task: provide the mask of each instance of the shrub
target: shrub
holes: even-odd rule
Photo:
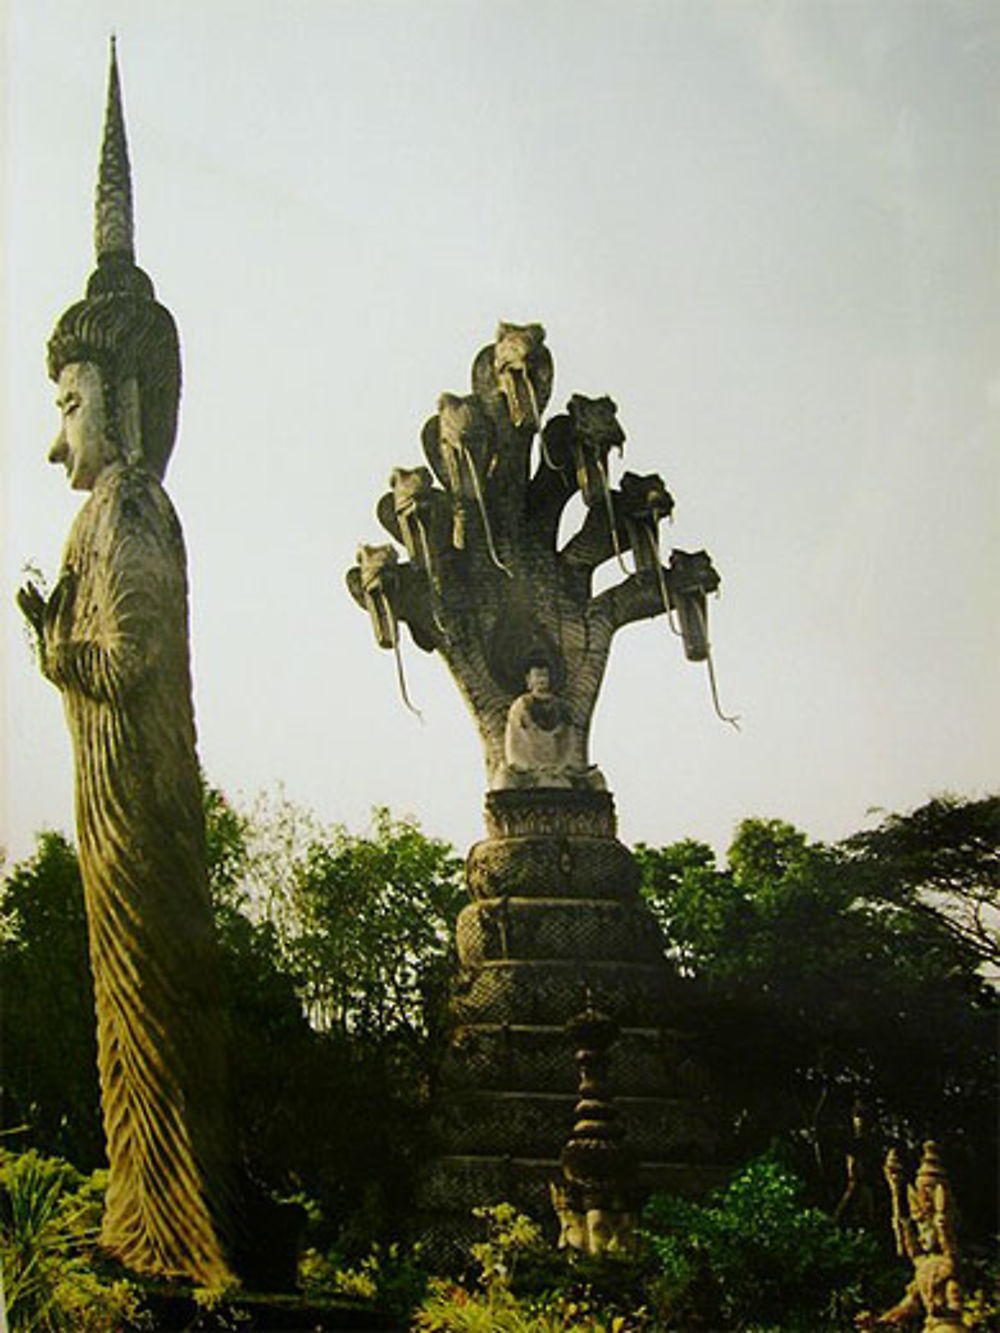
[[[817,1327],[819,1321],[845,1313],[845,1307],[860,1302],[860,1282],[877,1259],[875,1241],[861,1233],[841,1232],[821,1210],[802,1206],[800,1180],[771,1156],[755,1159],[724,1188],[702,1204],[667,1196],[654,1196],[645,1209],[645,1236],[661,1269],[653,1288],[660,1318],[742,1327],[751,1322]]]
[[[59,1333],[62,1329],[82,1333],[114,1333],[126,1323],[133,1327],[144,1327],[137,1289],[95,1250],[106,1180],[104,1171],[85,1179],[69,1163],[30,1151],[19,1155],[0,1150],[0,1249],[10,1333]]]
[[[646,1310],[633,1308],[627,1313],[605,1297],[603,1289],[613,1268],[615,1281],[610,1284],[621,1290],[623,1273],[637,1291],[637,1269],[626,1259],[594,1260],[554,1251],[545,1242],[537,1224],[509,1204],[502,1203],[492,1207],[475,1209],[473,1214],[486,1225],[486,1239],[470,1247],[470,1255],[479,1272],[471,1286],[440,1279],[431,1280],[428,1295],[416,1315],[413,1327],[426,1333],[640,1333],[650,1327]]]
[[[419,1245],[408,1249],[395,1242],[386,1246],[374,1245],[368,1256],[355,1266],[348,1266],[334,1250],[323,1256],[316,1248],[307,1250],[300,1261],[299,1284],[304,1294],[313,1300],[345,1297],[370,1303],[400,1321],[407,1321],[424,1298],[428,1287],[428,1275],[421,1265]]]

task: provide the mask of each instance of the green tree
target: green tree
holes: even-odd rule
[[[254,911],[252,842],[260,833],[251,817],[238,810],[219,789],[206,785],[204,793],[209,884],[220,956],[231,1091],[236,1108],[243,1162],[261,1185],[279,1193],[294,1192],[299,1185],[300,1154],[293,1149],[303,1129],[299,1108],[304,1102],[303,1087],[321,1093],[324,1073],[316,1035],[309,1025],[299,997],[298,979],[284,957],[274,924]]]
[[[965,801],[953,796],[938,796],[908,814],[885,814],[877,828],[857,833],[840,845],[840,853],[858,881],[863,881],[866,897],[905,908],[916,917],[923,917],[945,932],[960,948],[997,972],[1000,968],[1000,795]]]
[[[392,1219],[404,1215],[411,1170],[425,1151],[431,1082],[442,1037],[454,920],[463,899],[459,862],[448,845],[425,837],[415,825],[378,810],[369,837],[323,826],[285,801],[242,813],[217,789],[205,787],[209,880],[220,951],[231,1080],[246,1164],[260,1183],[279,1193],[306,1191],[322,1199],[329,1217],[344,1217],[363,1200],[368,1229],[391,1229]],[[3,1044],[4,1128],[25,1128],[20,1140],[89,1168],[104,1162],[82,885],[74,849],[63,836],[41,834],[35,856],[14,868],[0,890],[0,964],[5,1000],[0,1016]]]
[[[738,827],[725,868],[717,865],[710,848],[688,842],[661,849],[639,848],[645,894],[703,1006],[706,1051],[743,1131],[734,1148],[742,1154],[762,1148],[774,1133],[791,1135],[809,1149],[812,1179],[830,1205],[843,1187],[841,1146],[848,1130],[850,1102],[860,1096],[877,1112],[884,1133],[912,1142],[929,1135],[944,1139],[972,1207],[985,1219],[984,1167],[995,1160],[996,990],[981,972],[982,949],[955,925],[942,900],[927,911],[914,873],[909,894],[898,888],[884,842],[865,843],[856,838],[828,848],[778,820],[747,820]],[[982,885],[982,866],[990,864],[986,835],[967,852],[950,840],[963,821],[941,821],[921,845],[922,865],[948,865],[951,885]],[[892,818],[893,852],[925,820],[921,811]]]
[[[373,1233],[390,1234],[406,1215],[414,1169],[431,1152],[429,1114],[434,1075],[443,1047],[445,1003],[451,969],[455,917],[465,900],[460,862],[447,844],[424,836],[413,822],[393,820],[387,810],[377,810],[368,836],[353,835],[341,827],[312,830],[273,881],[263,907],[274,924],[283,957],[296,979],[300,1000],[310,1020],[319,1057],[301,1065],[302,1085],[289,1091],[302,1119],[285,1156],[304,1180],[310,1180],[330,1211],[344,1217],[362,1201],[361,1215],[343,1243],[361,1248]],[[263,838],[265,864],[274,864],[265,852],[276,843],[286,849],[302,841],[289,834],[287,810]]]
[[[362,838],[335,827],[325,839],[313,841],[295,871],[290,905],[293,925],[286,933],[286,947],[297,968],[307,1009],[316,1027],[373,1038],[393,1035],[419,1045],[434,1027],[451,968],[451,948],[455,919],[466,897],[461,882],[461,864],[447,844],[424,836],[414,823],[393,820],[386,809],[375,810],[371,835]]]
[[[723,1328],[774,1327],[815,1330],[840,1324],[835,1306],[837,1294],[853,1286],[856,1310],[861,1280],[873,1269],[877,1249],[869,1236],[840,1232],[826,1213],[804,1204],[801,1182],[787,1166],[772,1155],[753,1160],[724,1187],[701,1203],[665,1195],[653,1195],[644,1211],[644,1233],[661,1272],[652,1285],[653,1302],[670,1326]]]
[[[12,868],[0,892],[0,1036],[3,1128],[10,1143],[30,1144],[69,1159],[88,1171],[104,1162],[97,1073],[95,1022],[82,886],[75,850],[63,835],[50,831],[39,834],[35,854]]]

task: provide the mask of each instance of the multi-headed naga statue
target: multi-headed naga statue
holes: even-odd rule
[[[635,858],[616,840],[612,797],[588,752],[589,730],[613,635],[630,622],[664,613],[682,637],[688,658],[710,662],[705,598],[719,583],[706,552],[674,552],[664,566],[657,531],[674,506],[660,476],[627,473],[612,487],[608,459],[625,441],[612,400],[572,396],[565,411],[541,423],[553,383],[553,363],[540,326],[500,325],[495,341],[473,361],[471,396],[444,394],[421,436],[428,466],[394,469],[376,513],[409,560],[392,544],[362,546],[346,581],[355,600],[370,614],[379,646],[395,651],[401,687],[409,704],[399,653],[401,623],[421,648],[443,656],[475,719],[486,756],[488,837],[472,848],[466,870],[472,900],[457,921],[460,973],[451,999],[455,1028],[444,1080],[443,1154],[422,1195],[426,1213],[446,1215],[441,1234],[455,1236],[454,1219],[463,1207],[503,1198],[544,1210],[574,1109],[575,1067],[564,1027],[590,993],[621,1032],[612,1054],[613,1077],[646,1184],[672,1189],[681,1177],[704,1184],[714,1149],[691,1074],[661,939],[638,899]],[[577,532],[559,546],[562,511],[578,492],[586,511]],[[595,592],[595,571],[617,558],[625,577]]]
[[[631,622],[664,613],[678,617],[689,659],[708,659],[704,596],[719,584],[706,553],[673,552],[668,567],[662,566],[657,528],[674,506],[660,476],[625,473],[617,489],[610,485],[609,455],[625,442],[612,399],[571,396],[566,411],[541,426],[540,417],[552,390],[553,366],[541,326],[500,325],[495,343],[481,351],[473,364],[471,396],[441,395],[438,412],[423,428],[423,448],[430,467],[396,468],[376,511],[385,529],[408,551],[409,563],[400,563],[394,545],[362,546],[347,582],[356,600],[370,612],[379,645],[399,651],[399,622],[405,622],[419,647],[442,653],[471,710],[482,738],[489,789],[542,787],[602,789],[604,780],[588,758],[588,732],[614,633]],[[595,595],[592,584],[597,567],[628,552],[635,566],[619,583]],[[577,534],[557,550],[557,536],[564,507],[579,492],[587,514]]]
[[[206,879],[204,825],[190,684],[186,560],[180,525],[161,482],[174,442],[180,386],[179,346],[173,318],[155,299],[151,280],[134,262],[130,176],[114,49],[96,207],[96,265],[84,298],[62,314],[48,345],[48,363],[63,421],[49,460],[65,466],[72,489],[90,492],[71,529],[58,582],[48,599],[31,583],[20,590],[18,602],[36,632],[41,669],[62,694],[74,750],[77,827],[95,994],[102,1107],[110,1170],[102,1244],[134,1270],[215,1284],[228,1278],[233,1182],[213,926]]]

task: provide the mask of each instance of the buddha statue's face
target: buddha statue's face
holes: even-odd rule
[[[106,465],[116,457],[116,449],[108,434],[105,397],[101,373],[98,366],[88,361],[67,364],[59,374],[56,402],[61,414],[61,427],[48,456],[49,462],[64,465],[72,490],[91,490]]]
[[[534,665],[528,668],[526,679],[526,684],[528,692],[537,697],[545,697],[551,693],[550,671],[546,665]]]

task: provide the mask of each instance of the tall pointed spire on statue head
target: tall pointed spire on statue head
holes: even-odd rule
[[[113,256],[134,261],[134,224],[130,167],[114,34],[110,40],[110,58],[104,131],[95,204],[95,255],[98,263]]]
[[[150,300],[155,293],[150,278],[135,264],[134,217],[131,176],[115,36],[111,37],[105,118],[96,192],[94,236],[97,266],[88,283],[87,296],[114,294],[139,296]]]
[[[84,299],[71,306],[60,318],[48,344],[49,375],[56,381],[65,366],[74,362],[93,362],[101,368],[106,400],[114,405],[110,415],[114,421],[118,401],[126,401],[132,380],[138,390],[140,426],[128,445],[129,457],[138,457],[161,479],[175,440],[181,379],[180,352],[176,326],[168,310],[156,300],[153,282],[135,262],[132,187],[115,40],[112,36],[105,121],[96,194],[95,223],[96,265],[88,280]]]

